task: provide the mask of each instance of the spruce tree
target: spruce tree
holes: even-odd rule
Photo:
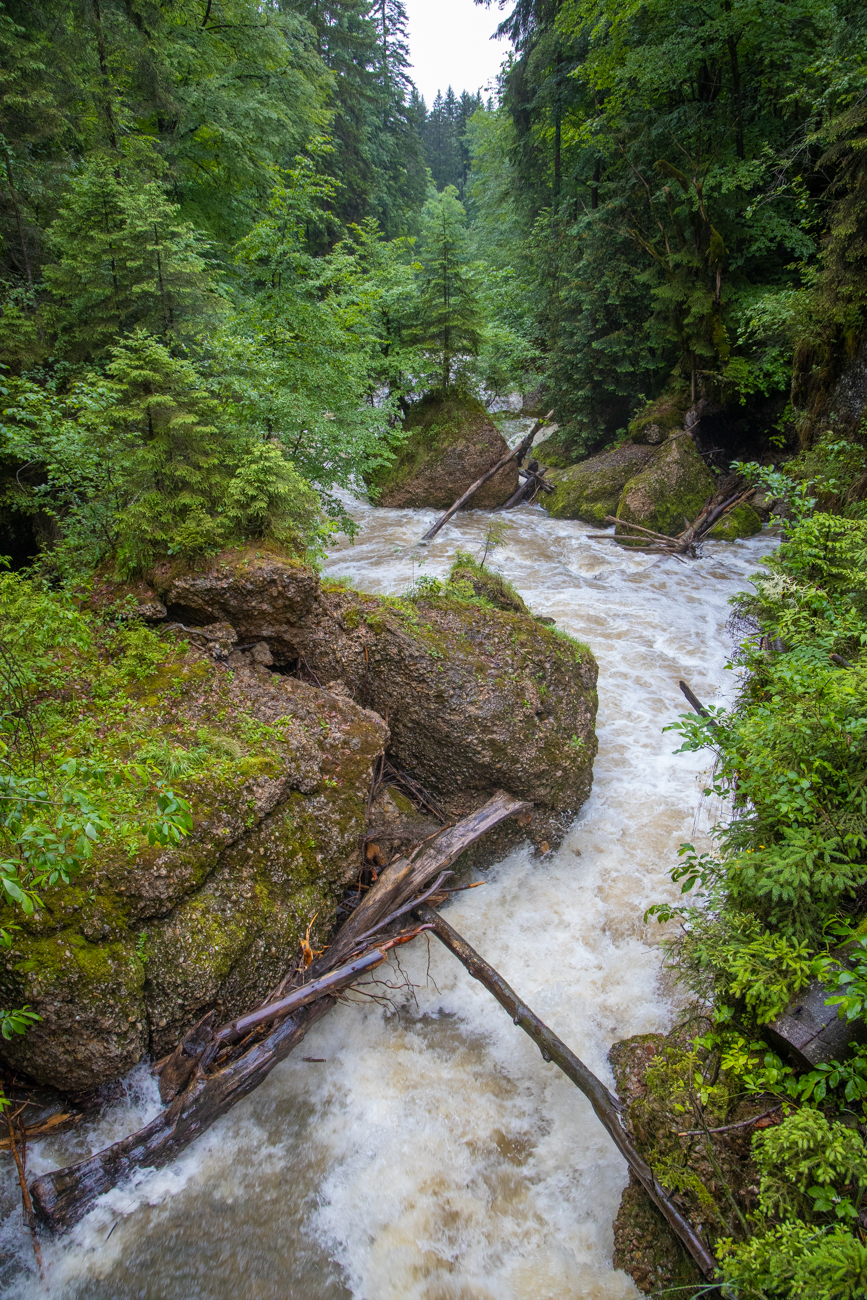
[[[45,272],[53,298],[61,352],[77,358],[97,358],[114,339],[140,327],[165,337],[183,335],[195,322],[198,329],[217,304],[201,244],[189,224],[179,220],[177,207],[167,200],[161,184],[117,165],[115,159],[103,154],[86,163],[75,178],[48,237],[57,259]]]
[[[453,186],[447,186],[442,192],[430,198],[422,213],[421,254],[421,288],[417,326],[414,331],[414,341],[436,356],[441,389],[445,394],[452,386],[461,356],[476,356],[481,346],[483,324],[473,272],[469,259],[465,211]]]

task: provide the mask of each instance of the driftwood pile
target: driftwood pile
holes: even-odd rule
[[[715,1259],[637,1151],[621,1121],[619,1101],[517,995],[488,963],[432,908],[450,892],[444,888],[449,866],[479,837],[510,817],[526,818],[533,806],[500,790],[478,811],[420,843],[412,852],[385,867],[326,949],[299,974],[292,972],[264,1005],[218,1028],[213,1011],[192,1028],[168,1059],[159,1064],[161,1097],[166,1107],[145,1128],[78,1163],[38,1177],[29,1187],[33,1209],[41,1224],[55,1231],[67,1231],[88,1212],[96,1198],[139,1169],[165,1166],[235,1103],[254,1089],[303,1039],[308,1029],[336,1004],[337,996],[385,961],[389,951],[423,933],[433,934],[465,965],[539,1047],[544,1061],[553,1063],[588,1097],[594,1110],[641,1183],[707,1277],[714,1275]]]
[[[590,538],[615,542],[633,549],[672,555],[678,558],[700,558],[701,544],[711,529],[752,496],[757,489],[751,487],[715,505],[716,493],[710,497],[692,524],[684,518],[685,530],[674,538],[612,516],[606,516],[606,522],[615,524],[618,529],[614,534],[606,533],[586,534]]]

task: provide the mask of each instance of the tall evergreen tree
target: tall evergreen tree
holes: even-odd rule
[[[461,357],[477,355],[482,343],[482,323],[478,300],[478,289],[469,260],[469,249],[466,227],[466,214],[455,187],[448,186],[428,201],[422,215],[420,248],[422,268],[418,319],[413,333],[414,341],[436,355],[441,390],[445,393],[450,389],[458,372]]]

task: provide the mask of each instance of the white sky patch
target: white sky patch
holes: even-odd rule
[[[501,10],[496,3],[487,8],[476,5],[472,0],[405,0],[409,21],[411,67],[410,74],[430,109],[438,89],[444,93],[450,84],[457,95],[463,90],[474,92],[481,88],[485,94],[494,91],[497,74],[509,48],[509,41],[490,39],[511,7]]]

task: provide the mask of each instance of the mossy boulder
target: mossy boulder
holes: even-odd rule
[[[477,806],[498,787],[535,803],[530,839],[555,843],[589,793],[597,744],[595,734],[597,666],[590,649],[539,624],[529,614],[504,611],[442,595],[407,601],[385,600],[349,591],[325,592],[318,610],[299,632],[299,650],[319,678],[340,677],[360,700],[388,718],[394,761],[432,791],[440,804],[455,817]],[[485,842],[486,853],[507,842],[496,834]],[[502,835],[518,834],[511,822]]]
[[[664,1184],[677,1191],[675,1201],[713,1251],[720,1238],[740,1236],[741,1220],[756,1210],[757,1172],[751,1157],[752,1126],[741,1121],[764,1110],[754,1098],[744,1096],[740,1079],[719,1068],[718,1057],[695,1041],[696,1018],[667,1034],[643,1034],[613,1044],[609,1054],[624,1123],[637,1149]],[[642,1187],[631,1175],[614,1226],[614,1265],[629,1274],[643,1294],[660,1295],[670,1292],[688,1295],[704,1281],[694,1261]],[[712,1147],[684,1131],[703,1125],[716,1132]],[[703,1081],[701,1119],[696,1116],[695,1077]]]
[[[544,506],[554,518],[579,519],[606,528],[605,516],[614,515],[625,484],[645,467],[655,454],[653,448],[626,443],[615,449],[604,452],[549,475],[549,480],[555,484],[555,491],[544,498]]]
[[[122,1074],[149,1052],[158,1056],[172,1047],[181,1032],[213,1006],[227,1019],[264,997],[286,970],[314,917],[312,939],[325,939],[345,884],[357,873],[372,771],[388,740],[386,723],[348,698],[267,671],[236,651],[229,671],[202,650],[182,646],[169,653],[158,674],[130,683],[123,700],[72,700],[64,708],[88,711],[88,734],[100,733],[107,759],[115,742],[122,752],[189,768],[170,782],[192,805],[194,825],[190,836],[169,847],[100,842],[86,871],[69,886],[51,890],[50,906],[30,917],[7,914],[1,920],[20,925],[0,963],[0,993],[6,1006],[30,1005],[42,1018],[31,1030],[2,1044],[8,1064],[43,1083],[67,1090],[85,1090]]]
[[[732,541],[753,536],[760,532],[762,528],[762,519],[754,508],[749,503],[745,502],[738,506],[712,528],[707,535],[711,538],[717,540]]]
[[[412,600],[382,599],[326,585],[291,559],[249,550],[158,579],[165,596],[181,594],[202,633],[101,625],[91,660],[68,670],[69,686],[46,706],[45,733],[70,754],[97,754],[109,771],[136,760],[157,767],[192,806],[193,832],[176,844],[152,845],[130,831],[107,834],[79,878],[50,892],[50,904],[29,918],[7,910],[0,923],[20,925],[0,960],[0,996],[7,1007],[28,1004],[43,1018],[31,1030],[2,1044],[3,1056],[12,1067],[59,1089],[82,1091],[123,1074],[146,1053],[161,1056],[209,1009],[228,1019],[262,1000],[296,959],[301,938],[322,947],[346,884],[357,875],[370,814],[391,834],[413,836],[412,818],[367,805],[373,771],[386,747],[393,763],[422,785],[450,818],[469,812],[500,788],[535,803],[529,830],[510,822],[487,839],[473,858],[494,857],[528,834],[536,844],[555,843],[589,793],[595,752],[596,664],[589,649],[538,624],[496,575],[471,565],[486,594],[447,594]],[[131,786],[118,810],[136,824],[155,810]],[[275,669],[300,660],[324,686],[310,685]],[[219,621],[230,613],[245,630],[246,650],[231,623]]]
[[[668,536],[676,536],[694,519],[715,489],[715,480],[697,451],[690,435],[685,431],[670,437],[649,461],[644,469],[625,484],[617,506],[616,517],[624,523],[633,523]]]
[[[685,418],[690,405],[689,391],[684,387],[669,390],[640,409],[628,423],[628,437],[633,443],[658,446],[674,433],[685,427]]]
[[[532,616],[526,604],[511,583],[500,574],[483,564],[479,563],[466,553],[459,552],[449,574],[449,583],[461,583],[478,598],[485,600],[498,609]]]
[[[542,441],[535,442],[531,450],[531,454],[540,464],[550,468],[564,468],[575,463],[577,459],[576,452],[567,438],[564,430],[558,428]]]
[[[372,499],[380,506],[447,509],[479,478],[508,452],[508,446],[482,403],[468,395],[456,393],[444,399],[429,397],[412,406],[404,422],[404,433],[408,435],[398,448],[392,462],[374,472],[367,480]],[[489,509],[503,504],[518,488],[518,472],[514,460],[483,486],[470,502],[470,508]]]

